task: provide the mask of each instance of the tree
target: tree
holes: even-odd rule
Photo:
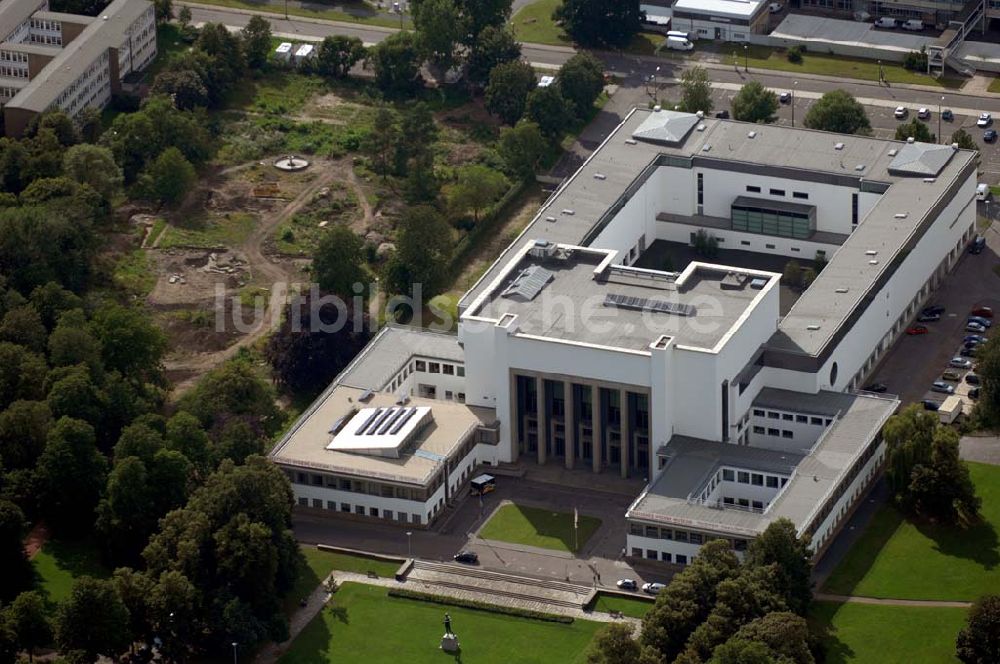
[[[1000,595],[986,595],[978,599],[968,613],[966,625],[959,633],[956,643],[958,659],[967,664],[990,664],[1000,661]]]
[[[20,400],[12,402],[7,409],[0,411],[0,449],[2,453],[3,468],[9,470],[33,468],[44,447],[46,437],[52,421],[51,413],[45,402]]]
[[[183,110],[190,110],[197,107],[208,107],[211,103],[210,93],[201,76],[195,71],[191,69],[182,69],[172,70],[168,69],[157,74],[150,90],[152,94],[161,94],[170,97],[177,108]]]
[[[182,29],[186,29],[190,25],[192,18],[192,14],[190,8],[184,4],[179,11],[177,16],[177,20]]]
[[[601,46],[624,47],[641,28],[642,14],[637,0],[623,2],[616,0],[566,0],[555,12],[553,16],[560,21],[575,41],[585,46]]]
[[[537,85],[534,72],[529,64],[520,60],[515,60],[499,64],[490,71],[488,84],[485,91],[485,102],[488,112],[499,117],[505,124],[513,125],[523,116],[528,95]]]
[[[106,200],[110,200],[120,191],[123,181],[123,175],[120,167],[115,163],[113,154],[108,148],[90,144],[80,144],[68,147],[63,159],[64,170],[67,176],[82,184],[86,184],[90,186]]]
[[[916,142],[932,143],[936,143],[936,137],[929,129],[927,125],[916,118],[912,118],[909,122],[898,125],[895,132],[895,139],[904,141],[912,137]]]
[[[150,612],[150,596],[153,590],[154,580],[142,573],[127,567],[120,567],[114,570],[111,580],[115,590],[129,614],[129,631],[135,640],[150,642],[154,637]],[[164,630],[163,636],[173,636]]]
[[[368,155],[374,172],[381,175],[384,181],[388,175],[393,164],[394,151],[399,147],[400,133],[396,123],[396,117],[393,111],[387,106],[380,106],[376,112],[372,129],[366,140],[364,148]]]
[[[39,355],[32,353],[22,346],[6,342],[0,342],[0,408],[5,408],[13,401],[22,399],[27,400],[37,400],[42,398],[44,394],[44,383],[47,370],[44,359]]]
[[[461,4],[466,25],[465,29],[466,45],[472,48],[479,41],[486,29],[490,27],[501,28],[508,23],[511,15],[512,5],[511,0],[462,0]]]
[[[387,37],[369,50],[368,60],[374,70],[376,86],[386,95],[396,97],[410,95],[423,85],[420,73],[420,67],[424,58],[416,36],[410,32],[397,32]]]
[[[28,525],[23,511],[13,502],[0,499],[0,565],[4,571],[0,578],[0,600],[8,600],[32,585],[33,571],[25,555],[23,540],[28,531]]]
[[[366,280],[364,265],[364,244],[360,237],[345,225],[335,225],[326,232],[321,239],[315,253],[313,263],[313,274],[321,290],[337,295],[350,305],[351,299],[356,293],[354,289],[355,284],[359,284],[364,288]],[[366,288],[360,295],[365,294]]]
[[[632,628],[629,624],[617,623],[609,623],[597,631],[587,653],[587,664],[636,664],[639,658],[640,652],[639,644],[632,637]]]
[[[438,129],[431,112],[427,105],[422,102],[418,102],[407,109],[402,115],[400,124],[399,153],[396,161],[403,160],[403,164],[397,164],[397,171],[402,172],[406,170],[405,162],[411,159],[426,155],[438,138]]]
[[[40,512],[56,530],[87,531],[93,522],[93,514],[104,485],[107,471],[107,463],[96,447],[94,430],[88,423],[64,417],[55,423],[49,432],[45,448],[38,461],[36,471]]]
[[[957,144],[960,149],[974,150],[978,151],[978,146],[970,134],[966,131],[960,128],[953,133],[949,142]]]
[[[868,135],[871,130],[871,125],[864,108],[854,97],[845,91],[838,89],[826,93],[809,109],[804,120],[805,126],[812,129],[849,134],[857,134]]]
[[[67,367],[83,364],[88,368],[92,376],[100,376],[103,372],[102,350],[100,342],[95,336],[92,329],[87,323],[83,310],[77,309],[65,313],[60,316],[59,321],[49,336],[48,343],[50,361],[54,367]]]
[[[994,426],[1000,422],[1000,342],[995,339],[991,339],[977,347],[977,367],[976,371],[981,380],[980,397],[976,405],[976,415],[986,423]]]
[[[604,87],[604,72],[603,65],[596,57],[586,52],[581,52],[573,56],[560,67],[556,80],[556,84],[559,91],[569,104],[573,115],[578,119],[582,120],[587,118],[594,104]]]
[[[456,58],[455,49],[462,36],[463,24],[459,7],[455,0],[421,0],[413,4],[413,22],[421,49],[434,65],[446,71],[453,66]]]
[[[435,201],[439,194],[441,184],[435,170],[433,156],[428,150],[409,160],[407,176],[403,188],[404,200],[409,204],[429,203]]]
[[[787,519],[781,518],[769,524],[765,531],[751,542],[746,553],[745,565],[761,567],[776,565],[775,589],[780,592],[789,609],[804,616],[812,600],[811,584],[812,560],[808,537],[797,538],[795,525]]]
[[[794,288],[800,286],[802,282],[802,266],[794,259],[786,263],[782,277],[782,283]]]
[[[511,30],[504,26],[496,26],[490,25],[483,29],[476,40],[471,44],[466,63],[468,79],[477,86],[485,86],[489,78],[490,73],[497,65],[518,60],[521,56],[521,46],[516,40]]]
[[[887,449],[887,461],[886,476],[890,487],[894,493],[898,495],[904,492],[908,486],[915,466],[928,463],[931,455],[931,442],[939,421],[934,412],[925,411],[917,405],[912,405],[888,419],[883,429],[883,436]]]
[[[316,69],[319,74],[332,78],[346,78],[353,67],[365,57],[366,50],[360,38],[341,35],[334,35],[325,37],[318,49],[316,60]]]
[[[734,119],[747,122],[762,123],[772,123],[777,119],[775,115],[779,104],[777,95],[766,88],[758,81],[751,81],[743,86],[733,99],[731,105]]]
[[[714,106],[712,95],[712,86],[706,70],[698,65],[688,69],[682,74],[681,81],[682,98],[680,104],[680,110],[692,113],[701,111],[707,114],[711,112]]]
[[[814,660],[809,648],[810,633],[805,618],[789,612],[771,612],[744,625],[724,644],[715,650],[709,664],[750,664],[758,661],[762,663],[780,662],[790,664],[813,664]],[[767,656],[763,659],[759,658],[759,652]]]
[[[129,614],[111,581],[84,576],[77,579],[73,586],[70,596],[59,608],[57,616],[57,643],[62,652],[81,651],[89,662],[94,662],[101,654],[113,660],[126,649],[132,640],[129,631]]]
[[[519,179],[526,180],[533,178],[538,165],[545,153],[545,142],[537,124],[528,120],[523,120],[513,127],[505,128],[501,130],[497,151],[504,161],[508,172]]]
[[[389,293],[412,294],[416,296],[416,287],[423,298],[429,298],[439,293],[445,287],[448,277],[448,267],[452,249],[451,228],[437,210],[429,206],[415,206],[406,211],[400,223],[396,251],[386,265],[386,287]]]
[[[572,113],[569,106],[557,87],[553,86],[537,87],[528,95],[526,107],[526,115],[528,119],[537,124],[543,135],[554,141],[560,137],[565,131],[567,126],[572,119]]]
[[[184,411],[174,414],[166,423],[165,448],[180,453],[198,469],[202,471],[208,470],[211,457],[211,442],[196,416]]]
[[[164,204],[173,205],[179,204],[194,184],[197,178],[195,170],[192,165],[176,147],[169,147],[160,154],[147,170],[145,176],[147,180],[146,184],[150,197]]]
[[[29,661],[33,661],[35,649],[48,645],[53,640],[53,630],[48,616],[49,612],[44,599],[36,590],[19,594],[6,610],[17,639],[18,647],[28,653]]]
[[[0,319],[0,340],[17,344],[34,352],[44,352],[46,342],[46,331],[39,313],[29,304],[11,309]]]
[[[154,5],[155,19],[158,24],[167,23],[173,18],[173,4],[172,0],[154,0]]]
[[[115,304],[107,304],[94,311],[91,327],[101,347],[104,365],[110,370],[115,370],[138,381],[159,382],[162,368],[161,361],[168,347],[165,333],[139,309]]]
[[[959,435],[954,429],[938,426],[932,439],[929,465],[918,465],[914,467],[909,485],[902,501],[912,512],[944,522],[950,523],[960,519],[970,521],[976,518],[982,502],[977,495],[967,467],[959,458]]]
[[[246,59],[247,66],[253,69],[261,69],[266,63],[271,47],[272,32],[270,22],[255,13],[241,31],[242,49]]]
[[[275,403],[276,396],[270,383],[262,378],[255,365],[244,356],[239,355],[205,374],[197,384],[180,399],[179,408],[192,414],[207,428],[224,423],[227,418],[233,416],[248,416],[264,431],[274,434],[281,424],[280,413]]]
[[[480,212],[498,199],[509,188],[509,182],[502,174],[486,166],[479,164],[475,164],[461,168],[457,176],[457,181],[449,193],[449,201],[453,211],[460,216],[471,210],[474,224],[478,224]]]

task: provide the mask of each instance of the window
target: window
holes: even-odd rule
[[[818,417],[811,417],[810,420],[810,424],[815,425],[822,426],[823,424],[823,419]]]
[[[320,499],[313,499],[312,502],[312,506],[315,508],[322,508],[323,506],[323,501]]]
[[[792,414],[784,413],[782,415],[782,419],[785,421],[793,421],[794,418]]]
[[[457,376],[460,377],[464,377],[465,375],[465,371],[464,366],[460,365],[456,367]]]
[[[702,534],[698,533],[690,533],[689,541],[693,544],[702,544],[703,540]]]
[[[675,541],[680,542],[688,542],[688,534],[686,531],[682,531],[678,530],[679,531],[675,531],[674,536]]]
[[[355,508],[355,513],[358,515],[362,515],[362,517],[365,513],[365,509],[363,505],[356,505]]]
[[[323,476],[319,475],[311,475],[311,481],[312,485],[317,486],[323,486]]]
[[[809,198],[809,194],[805,192],[793,192],[793,198],[806,200]]]
[[[454,366],[449,364],[442,364],[442,372],[446,375],[454,375]]]
[[[463,392],[459,392],[458,391],[456,400],[460,403],[465,403],[466,397],[465,393]]]
[[[753,415],[756,416],[763,416],[765,415],[765,411],[760,409],[754,409],[753,411]]]
[[[445,393],[445,399],[448,400],[452,400],[453,398],[453,392],[450,390],[446,390]]]
[[[652,560],[657,560],[659,556],[658,557],[658,552],[654,550],[647,550],[646,553],[646,558]]]
[[[369,515],[373,517],[377,517],[379,516],[379,512],[378,508],[374,507],[370,507],[369,510]]]
[[[851,211],[852,215],[852,227],[857,225],[859,220],[859,194],[855,192],[852,195],[852,207]]]
[[[408,521],[408,517],[409,517],[408,513],[402,512],[398,512],[398,520],[403,523],[409,522]]]
[[[300,497],[299,499],[298,497],[298,505],[301,506],[308,506],[308,499],[304,497]]]
[[[762,189],[758,186],[747,185],[746,187],[746,191],[750,193],[760,193]]]
[[[768,411],[767,416],[770,419],[774,419],[776,420],[780,418],[780,413],[772,411]]]
[[[350,513],[351,509],[351,505],[346,503],[341,503],[340,506],[340,511],[343,512]]]
[[[775,249],[775,245],[773,244],[765,244],[765,248],[768,249]]]
[[[423,372],[426,371],[426,363],[422,360],[417,360],[415,364],[415,370]]]
[[[797,247],[792,247],[790,248],[792,252],[796,252],[796,253],[800,252],[800,249]]]
[[[753,473],[751,476],[751,483],[755,486],[763,486],[763,474]]]
[[[764,506],[762,501],[755,500],[753,501],[752,502],[752,507],[753,509],[762,510]]]
[[[784,190],[772,188],[769,190],[769,194],[773,196],[779,196],[784,197],[786,194],[785,190]]]
[[[776,436],[774,437],[780,436],[780,432],[779,429],[775,428],[768,428],[767,433],[767,435],[772,436]]]
[[[664,562],[672,562],[672,557],[670,553],[666,552],[661,552],[661,560]]]
[[[735,502],[734,498],[730,497],[723,497],[723,501],[724,505],[733,505],[736,503]]]
[[[723,472],[723,480],[732,482],[735,478],[735,474],[733,470],[729,469],[723,469],[722,474]]]
[[[742,507],[749,507],[749,500],[747,499],[741,498],[739,499],[738,500],[738,505]]]
[[[429,373],[435,374],[440,373],[440,364],[436,362],[429,362]]]
[[[336,510],[337,506],[336,502],[334,501],[327,501],[327,509],[332,510]]]
[[[825,425],[828,426],[832,424],[833,420],[829,418],[828,418],[826,419],[825,420]]]
[[[747,540],[743,539],[734,540],[734,551],[746,551],[748,545]]]
[[[673,540],[673,530],[666,528],[660,528],[660,538],[666,540]]]
[[[382,516],[384,519],[391,520],[393,519],[393,511],[391,510],[383,510]]]
[[[645,526],[644,531],[644,536],[651,538],[658,538],[659,535],[658,528],[654,526]]]
[[[788,430],[782,430],[781,434],[783,438],[788,439],[793,439],[794,437],[793,432]]]
[[[746,246],[750,246],[751,243],[748,241],[741,241],[741,245]]]
[[[642,556],[642,549],[638,547],[633,547],[631,551],[632,558],[633,557],[638,558]]]
[[[631,535],[642,536],[644,531],[643,530],[643,526],[635,523],[631,523],[630,526],[630,531],[629,531]]]
[[[703,173],[697,173],[697,204],[699,207],[699,213],[701,213],[701,207],[703,206],[704,198],[704,190]]]
[[[677,554],[676,556],[676,560],[677,564],[684,565],[688,564],[687,563],[687,556],[682,554]]]
[[[769,488],[778,488],[778,477],[767,475],[766,478],[766,486]]]
[[[750,484],[750,473],[746,471],[739,471],[737,474],[737,482],[744,484]]]
[[[796,415],[796,417],[795,421],[798,423],[808,423],[808,417],[804,415]]]

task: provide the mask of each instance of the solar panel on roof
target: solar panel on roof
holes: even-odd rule
[[[389,418],[384,421],[378,430],[378,435],[384,435],[397,420],[406,413],[408,409],[404,408],[400,408]]]
[[[382,410],[381,408],[376,408],[369,416],[359,428],[355,431],[355,435],[361,435],[374,420],[381,414]]]
[[[657,298],[647,298],[611,293],[605,295],[604,306],[611,306],[626,309],[656,312],[688,317],[695,315],[697,311],[695,306],[689,304],[669,301]]]
[[[411,418],[416,414],[417,410],[416,408],[410,408],[406,414],[395,423],[390,431],[390,435],[396,435]]]
[[[392,415],[395,409],[391,408],[387,408],[380,416],[375,419],[364,433],[364,435],[375,435],[380,425],[388,418]]]
[[[509,297],[516,296],[527,301],[533,300],[553,277],[554,273],[547,269],[537,265],[532,265],[519,273],[501,295]]]

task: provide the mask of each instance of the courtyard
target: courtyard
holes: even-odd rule
[[[500,506],[479,532],[481,538],[561,551],[574,552],[580,551],[601,524],[601,519],[580,514],[578,521],[578,528],[574,528],[574,515],[570,513],[555,512],[551,510],[520,505],[513,503],[507,503]]]

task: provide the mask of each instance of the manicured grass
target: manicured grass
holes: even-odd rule
[[[300,549],[303,555],[304,562],[295,585],[286,598],[286,609],[295,609],[299,601],[314,591],[326,578],[334,570],[365,574],[369,571],[373,571],[381,577],[392,578],[401,563],[377,560],[348,554],[328,552],[309,545],[301,545]]]
[[[248,213],[231,213],[224,217],[217,216],[207,220],[190,220],[185,227],[170,225],[163,232],[159,247],[164,249],[178,246],[203,248],[232,247],[239,245],[249,236],[257,222],[256,216]]]
[[[824,75],[842,78],[850,78],[874,81],[878,79],[878,62],[874,60],[855,59],[836,55],[807,51],[799,64],[788,61],[785,50],[765,46],[751,45],[748,50],[748,58],[744,58],[744,51],[729,45],[716,45],[702,40],[697,42],[692,53],[695,57],[708,53],[715,53],[721,62],[732,65],[734,61],[734,52],[740,71],[744,68],[747,59],[751,71],[756,68]],[[883,72],[890,85],[894,83],[916,84],[958,89],[965,81],[961,79],[938,78],[907,70],[898,64],[882,63]],[[665,52],[674,57],[684,57],[678,53]]]
[[[539,0],[522,8],[511,19],[515,36],[520,42],[556,45],[571,45],[572,40],[560,26],[556,24],[552,17],[553,12],[562,4],[562,0]]]
[[[499,508],[480,531],[479,536],[483,538],[571,552],[575,550],[574,539],[573,514],[555,512],[545,509],[522,506],[514,504],[506,504]],[[591,535],[597,530],[601,523],[600,519],[580,514],[578,547],[582,549]]]
[[[371,16],[359,16],[335,9],[319,9],[305,8],[289,4],[287,8],[287,14],[312,18],[397,28],[401,27],[399,18],[389,18],[378,15],[374,7],[362,2],[352,3],[344,2],[340,4],[355,4],[359,8],[363,8],[366,12],[371,12]],[[284,16],[285,8],[284,4],[272,4],[267,2],[239,0],[198,0],[199,3],[248,10],[262,14],[272,13]],[[403,19],[403,26],[408,28],[412,22],[407,14]]]
[[[982,522],[965,529],[946,525],[917,524],[907,520],[893,507],[883,507],[875,516],[866,531],[830,577],[823,589],[829,593],[887,598],[972,601],[984,594],[1000,592],[1000,550],[997,531],[1000,526],[1000,467],[983,464],[968,463],[978,494],[982,500]]]
[[[660,33],[644,32],[640,32],[633,37],[629,44],[624,50],[639,55],[652,55],[656,53],[657,49],[661,47],[666,40],[666,36]]]
[[[819,601],[813,608],[810,619],[814,629],[823,634],[822,642],[827,653],[826,664],[839,664],[848,662],[888,664],[942,664],[955,661],[955,639],[965,620],[967,610],[955,608],[924,608],[868,605],[853,603],[839,604]]]
[[[110,577],[110,571],[100,562],[100,555],[96,545],[91,539],[76,541],[50,540],[31,560],[36,576],[36,586],[50,602],[57,603],[69,597],[75,579],[86,575],[98,578]]]
[[[533,620],[456,607],[451,607],[387,596],[388,589],[345,582],[334,596],[330,605],[306,627],[279,662],[283,664],[303,664],[355,662],[423,664],[459,661],[480,664],[544,663],[581,664],[585,661],[584,653],[599,624],[580,620],[565,624]],[[444,654],[439,648],[445,611],[451,616],[452,626],[461,643],[461,657]]]
[[[592,609],[596,611],[608,613],[615,611],[620,612],[626,616],[636,618],[641,618],[654,606],[654,601],[606,594],[603,593],[598,595],[596,600],[593,605]]]
[[[988,91],[992,93],[1000,93],[1000,77],[994,77],[989,86],[988,87]]]

